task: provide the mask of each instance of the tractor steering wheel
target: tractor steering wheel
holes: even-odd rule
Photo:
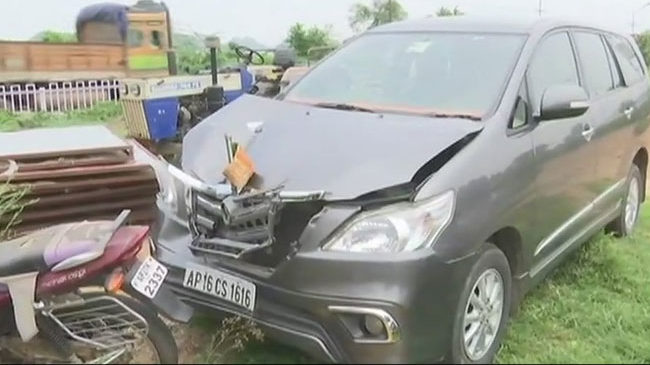
[[[262,54],[258,51],[252,49],[246,46],[236,45],[233,49],[237,56],[241,59],[243,59],[246,64],[259,65],[264,65],[265,60]],[[257,62],[254,62],[254,58]]]

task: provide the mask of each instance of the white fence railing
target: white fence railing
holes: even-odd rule
[[[0,109],[18,113],[23,112],[53,112],[89,108],[100,102],[119,100],[119,82],[115,80],[100,80],[98,81],[80,81],[56,83],[52,82],[46,85],[26,84],[0,85]]]

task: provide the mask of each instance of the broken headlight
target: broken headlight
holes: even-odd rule
[[[224,184],[210,185],[186,173],[182,170],[170,164],[166,164],[165,172],[169,176],[166,188],[161,189],[160,197],[162,201],[173,208],[180,217],[186,217],[191,206],[191,197],[190,195],[192,190],[222,199],[232,194],[232,187],[228,184]]]
[[[167,164],[163,170],[159,175],[161,182],[160,186],[159,201],[169,207],[172,212],[176,213],[177,216],[181,217],[185,217],[187,208],[187,202],[188,186],[179,178],[177,170],[180,171],[171,164]]]
[[[339,230],[331,240],[323,246],[324,250],[335,251],[377,253],[393,253],[407,251],[413,251],[432,246],[440,234],[446,227],[452,218],[455,204],[455,195],[452,190],[445,193],[419,202],[395,204],[387,207],[359,214],[349,223]]]
[[[181,200],[185,189],[183,182],[177,178],[172,170],[173,166],[160,157],[155,155],[136,142],[129,142],[133,147],[134,156],[137,161],[148,164],[153,168],[158,184],[159,191],[157,195],[157,201],[160,206],[161,202],[164,206],[180,217],[179,212],[180,208],[178,204],[179,196]]]

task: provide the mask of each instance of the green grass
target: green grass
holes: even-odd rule
[[[106,102],[98,104],[92,108],[67,112],[53,113],[32,112],[22,113],[11,113],[0,109],[0,132],[8,132],[26,129],[44,127],[60,127],[80,125],[97,124],[109,123],[117,127],[122,116],[122,110],[120,105],[115,102]]]
[[[566,261],[550,276],[527,295],[520,307],[520,311],[511,321],[508,333],[497,358],[497,363],[650,363],[650,205],[645,205],[642,211],[639,226],[634,236],[624,239],[618,239],[601,234],[587,243]],[[292,349],[266,341],[266,343],[251,343],[241,352],[228,360],[238,363],[314,363],[309,357]]]
[[[619,239],[602,235],[589,242],[575,255],[561,266],[554,275],[527,296],[518,315],[512,320],[508,335],[498,357],[499,363],[650,363],[650,266],[650,205],[643,208],[638,229],[632,237]]]

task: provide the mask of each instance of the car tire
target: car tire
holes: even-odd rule
[[[642,201],[643,187],[644,181],[640,170],[637,165],[633,164],[628,175],[625,188],[625,194],[623,198],[623,203],[621,207],[620,215],[605,228],[608,233],[612,233],[617,237],[626,237],[632,233],[638,221],[639,214]]]
[[[491,243],[485,243],[481,248],[478,259],[472,268],[465,283],[455,312],[451,346],[447,361],[456,364],[477,364],[492,363],[497,352],[506,329],[510,311],[511,299],[511,273],[508,261],[504,253]],[[486,301],[482,293],[491,293],[493,298]],[[500,285],[500,289],[495,289],[496,285]],[[500,298],[500,310],[498,305]]]

